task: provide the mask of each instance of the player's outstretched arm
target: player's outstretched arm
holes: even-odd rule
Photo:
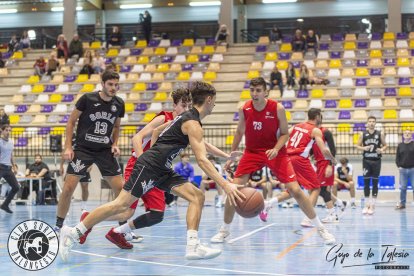
[[[165,118],[164,114],[156,117],[137,133],[136,133],[132,139],[132,143],[134,151],[135,151],[135,156],[138,158],[143,152],[143,148],[142,141],[146,139],[150,139],[152,138],[152,134],[155,129],[160,126],[164,123]]]

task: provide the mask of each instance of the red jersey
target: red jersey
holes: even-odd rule
[[[325,157],[321,151],[316,143],[314,143],[312,147],[314,158],[316,162],[324,161],[326,160],[330,160],[330,159]],[[327,147],[328,147],[327,140],[326,142],[325,136],[325,132],[327,129],[323,127],[320,127],[320,129],[322,133],[322,139],[326,146]]]
[[[261,151],[265,151],[273,148],[276,144],[278,140],[278,136],[280,135],[279,123],[277,115],[277,101],[272,100],[268,99],[265,107],[262,111],[258,111],[254,108],[252,100],[246,102],[243,108],[243,112],[245,119],[245,136],[246,150],[254,152]],[[281,153],[285,152],[285,147],[283,146],[280,150]]]
[[[300,123],[293,126],[293,129],[290,135],[287,147],[287,151],[289,155],[297,155],[305,158],[309,158],[309,153],[315,140],[311,136],[312,131],[316,126],[308,122],[303,122],[305,123]]]

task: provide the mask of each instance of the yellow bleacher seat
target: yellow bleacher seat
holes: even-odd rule
[[[188,55],[186,61],[190,63],[194,63],[198,62],[198,56],[196,55]]]
[[[186,47],[194,46],[194,39],[184,39],[182,46],[188,46]]]
[[[169,70],[170,69],[168,64],[159,64],[157,68],[157,71],[160,72],[168,72]]]
[[[227,51],[227,47],[225,46],[218,46],[217,45],[216,50],[215,52],[220,54],[228,52]]]
[[[337,126],[337,131],[340,132],[350,132],[351,126],[351,124],[347,123],[339,123]]]
[[[251,99],[250,91],[248,90],[243,90],[240,95],[240,100],[246,100]]]
[[[14,59],[22,59],[23,57],[23,52],[19,51],[15,51],[17,52],[14,52],[11,58]]]
[[[288,67],[288,62],[286,61],[277,61],[276,66],[278,69],[279,70],[286,70]]]
[[[8,71],[7,68],[0,68],[0,76],[7,76],[8,75]]]
[[[291,60],[295,60],[295,61],[299,60],[303,60],[303,53],[301,52],[294,52],[291,57]]]
[[[193,46],[190,52],[192,54],[201,54],[202,52],[202,48],[199,46]]]
[[[379,50],[375,49],[377,50],[371,50],[370,53],[370,57],[373,58],[381,58],[382,56],[382,52],[383,51]]]
[[[157,47],[159,48],[156,48],[154,53],[157,55],[165,55],[166,53],[166,49],[162,47]]]
[[[131,136],[136,134],[137,130],[137,127],[135,126],[123,126],[121,129],[121,133],[127,135],[131,135]]]
[[[400,66],[409,66],[410,62],[408,58],[404,57],[399,57],[397,61],[397,65]]]
[[[367,68],[357,68],[356,71],[356,76],[361,77],[365,77],[369,75],[368,70]]]
[[[178,80],[185,81],[189,80],[190,78],[190,73],[188,72],[180,72],[177,77],[176,79]]]
[[[102,46],[100,41],[93,41],[90,46],[91,49],[100,49]]]
[[[345,41],[356,41],[356,35],[354,34],[346,34],[345,39]]]
[[[51,94],[49,100],[50,103],[60,103],[62,99],[62,95],[60,94]]]
[[[84,84],[81,90],[79,91],[85,93],[93,92],[95,89],[95,85],[93,84]]]
[[[353,77],[355,74],[353,69],[351,68],[344,68],[341,73],[341,76],[344,77]]]
[[[32,91],[30,92],[35,93],[42,93],[44,90],[44,85],[40,84],[37,84],[32,87]]]
[[[267,54],[266,52],[265,60],[268,61],[275,61],[277,58],[277,53],[275,52],[268,52]]]
[[[150,122],[156,115],[156,113],[146,113],[142,121],[143,122]]]
[[[289,111],[285,111],[286,116],[287,120],[287,121],[291,121],[291,112]]]
[[[20,118],[20,116],[18,115],[9,115],[9,120],[11,125],[17,124],[19,122]]]
[[[164,73],[158,72],[159,73],[154,73],[152,79],[152,81],[157,81],[161,82],[164,81]]]
[[[136,48],[143,48],[147,47],[147,41],[145,40],[138,40],[135,45]]]
[[[142,53],[142,55],[144,55],[149,56],[154,54],[153,48],[145,48]]]
[[[395,119],[399,118],[397,116],[397,111],[395,110],[385,110],[384,113],[384,119]]]
[[[400,87],[399,90],[398,95],[401,96],[412,96],[412,92],[410,87]]]
[[[83,49],[89,49],[90,47],[90,46],[89,42],[84,42],[82,43]]]
[[[66,130],[66,127],[53,127],[50,133],[50,134],[55,135],[64,134]]]
[[[269,38],[268,36],[261,36],[260,38],[259,36],[258,44],[263,45],[268,45],[270,43]]]
[[[132,90],[135,91],[146,91],[146,84],[144,83],[135,83],[135,84]]]
[[[397,52],[397,57],[409,57],[409,54],[408,49],[398,49]]]
[[[214,46],[205,46],[203,50],[203,54],[213,54],[215,51]]]
[[[414,123],[410,123],[412,122],[408,123],[401,123],[401,129],[402,131],[409,130],[413,131],[414,129]]]
[[[342,65],[341,60],[337,59],[332,59],[331,61],[330,59],[329,67],[332,68],[342,68]]]
[[[280,51],[283,52],[291,52],[292,50],[292,45],[289,43],[283,43],[280,48]]]
[[[409,44],[409,48],[413,49],[414,47],[414,40],[410,40]]]
[[[250,70],[261,70],[262,68],[262,63],[259,61],[253,61],[250,66]]]
[[[173,63],[171,66],[170,71],[174,72],[178,72],[182,71],[182,67],[181,64]]]
[[[168,97],[167,93],[165,92],[157,92],[154,97],[153,100],[156,101],[166,101]]]
[[[354,50],[356,49],[356,45],[355,42],[348,41],[344,43],[344,49],[347,50]]]
[[[134,112],[135,107],[133,103],[125,103],[125,112],[129,113]]]
[[[352,108],[352,100],[350,99],[340,99],[339,104],[339,108]]]
[[[26,128],[17,127],[13,127],[11,132],[12,136],[22,135],[24,133],[25,129]]]
[[[371,60],[370,58],[369,65],[371,67],[382,67],[383,65],[382,59],[380,58],[372,58]]]
[[[138,81],[139,77],[139,75],[134,73],[130,73],[129,75],[128,73],[126,80],[129,82],[134,82]]]
[[[76,82],[86,82],[90,79],[89,78],[88,74],[79,74],[77,77]]]
[[[255,70],[251,71],[248,71],[248,79],[252,79],[255,78],[260,77],[260,75],[259,71]]]
[[[217,76],[216,77],[216,72],[212,71],[212,72],[207,71],[209,72],[205,72],[204,76],[204,80],[209,81],[213,81],[215,80]]]
[[[149,63],[149,59],[148,56],[140,56],[137,61],[138,64],[147,64]]]
[[[169,91],[172,90],[172,84],[169,82],[162,82],[161,87],[160,85],[159,90]]]
[[[321,89],[312,89],[311,94],[311,98],[323,98],[324,96],[324,91]]]
[[[395,40],[395,34],[392,32],[385,32],[383,35],[383,40]]]
[[[38,83],[40,80],[38,75],[33,75],[28,78],[27,83],[32,84]]]
[[[210,71],[219,71],[220,69],[220,64],[218,63],[210,63],[207,70]]]
[[[365,121],[367,118],[367,114],[365,110],[355,110],[353,114],[353,118],[354,120]]]
[[[124,63],[127,64],[136,64],[137,62],[137,60],[135,56],[128,56],[125,61]]]
[[[315,67],[319,69],[327,68],[328,66],[328,64],[326,60],[317,60]]]
[[[106,54],[107,57],[117,57],[119,53],[118,49],[114,48],[110,48]]]
[[[226,145],[232,145],[234,139],[234,135],[228,135],[226,138]]]
[[[354,133],[353,136],[353,143],[354,145],[358,144],[360,135],[359,133]]]
[[[332,89],[327,89],[325,95],[326,98],[338,98],[339,96],[338,90],[336,89],[334,89],[330,88]]]

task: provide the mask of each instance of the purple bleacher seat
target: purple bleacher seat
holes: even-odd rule
[[[370,71],[370,75],[373,76],[381,76],[382,74],[382,69],[378,68],[371,68]]]
[[[281,60],[289,60],[290,58],[290,53],[284,53],[280,52],[279,54],[278,52],[278,59]]]
[[[182,41],[178,39],[174,39],[171,43],[171,46],[176,47],[181,46],[182,42]]]
[[[334,51],[330,53],[330,57],[333,59],[340,59],[341,57],[341,52],[337,51]]]
[[[334,41],[342,41],[344,40],[344,36],[340,33],[335,33],[337,34],[332,34],[331,36],[331,40]]]
[[[199,55],[199,61],[202,62],[209,62],[210,60],[210,55]]]
[[[112,58],[105,58],[105,64],[109,64],[114,60]]]
[[[8,59],[12,56],[12,52],[4,52],[6,53],[2,53],[2,58],[4,59]]]
[[[309,96],[309,94],[307,90],[298,90],[297,97],[298,98],[308,98]]]
[[[267,49],[266,45],[258,45],[256,48],[256,52],[266,52],[267,50]]]
[[[282,105],[283,105],[285,109],[292,109],[293,107],[292,101],[282,101]]]
[[[366,60],[360,59],[362,60],[357,60],[357,67],[364,67],[368,66],[368,61]]]
[[[48,105],[48,104],[46,105],[42,105],[41,110],[42,113],[49,113],[53,111],[54,107],[53,105]]]
[[[161,61],[163,63],[171,63],[173,60],[173,56],[162,56]]]
[[[351,119],[351,115],[350,111],[340,111],[339,113],[339,117],[337,117],[341,120],[347,120]]]
[[[384,63],[383,61],[384,66],[395,66],[396,64],[396,60],[393,58],[388,58],[384,59]]]
[[[150,91],[158,90],[158,83],[147,83],[146,85],[146,89]]]
[[[357,44],[357,48],[360,49],[368,49],[368,42],[358,42]]]
[[[404,40],[408,38],[408,37],[407,33],[397,33],[397,40]]]
[[[148,107],[147,108],[147,104],[143,103],[140,103],[136,104],[136,105],[134,110],[137,111],[146,111]]]
[[[184,64],[184,66],[182,68],[183,71],[192,71],[194,66],[193,64]]]
[[[16,113],[25,113],[28,109],[27,105],[18,105],[16,109]]]
[[[67,94],[63,95],[62,103],[63,102],[72,102],[74,99],[74,95],[72,94]]]
[[[325,104],[325,108],[335,108],[337,107],[337,103],[336,100],[326,100]]]
[[[212,46],[216,44],[216,42],[214,38],[208,38],[206,41],[206,45]]]
[[[414,57],[414,49],[411,49],[410,53],[412,57],[413,55]]]
[[[16,147],[24,147],[28,145],[28,137],[18,137],[17,142],[15,144]]]
[[[130,51],[130,55],[132,56],[136,56],[141,55],[142,51],[141,49],[133,48],[131,48]]]
[[[291,43],[293,38],[291,35],[283,35],[282,42],[285,43]]]
[[[409,77],[400,77],[399,80],[399,85],[411,85],[411,81]]]
[[[300,68],[302,62],[298,61],[291,61],[291,63],[292,63],[294,68]]]
[[[319,48],[321,50],[329,50],[329,43],[320,43]]]
[[[243,88],[246,88],[244,89],[249,88],[250,88],[250,81],[246,81]]]
[[[239,113],[237,112],[235,112],[233,117],[233,121],[239,121]]]
[[[132,67],[131,65],[121,65],[120,70],[121,73],[127,73],[131,71]]]
[[[385,96],[395,96],[397,95],[396,90],[396,88],[385,88],[384,95]]]
[[[366,123],[355,123],[353,127],[353,131],[365,131],[366,127]]]
[[[382,34],[378,33],[372,33],[371,40],[382,40]]]
[[[78,77],[74,75],[67,75],[69,76],[65,76],[64,82],[71,82],[76,81],[74,80]]]
[[[365,78],[357,78],[355,84],[357,86],[367,86],[367,79]]]
[[[366,100],[364,99],[358,99],[354,101],[354,107],[366,107],[367,105]]]
[[[150,40],[148,44],[149,47],[157,47],[159,45],[160,41],[161,40]]]
[[[56,89],[56,85],[46,85],[45,90],[44,88],[44,92],[54,92]]]
[[[68,114],[64,114],[66,115],[63,115],[61,119],[60,118],[59,123],[67,123],[69,119],[70,115]]]
[[[50,133],[51,129],[50,127],[41,127],[38,131],[38,135],[46,135]]]

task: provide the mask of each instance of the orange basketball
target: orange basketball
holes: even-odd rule
[[[237,205],[235,208],[237,213],[241,216],[245,218],[251,218],[257,216],[264,208],[264,200],[262,194],[257,190],[253,188],[249,187],[245,187],[239,190],[244,194],[246,198],[243,202],[241,202],[237,200]]]

